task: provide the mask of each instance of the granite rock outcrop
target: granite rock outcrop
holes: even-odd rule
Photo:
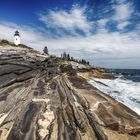
[[[0,140],[125,140],[136,140],[140,139],[140,116],[122,104],[116,101],[90,85],[84,78],[78,75],[76,70],[73,70],[71,66],[66,67],[61,65],[56,57],[46,56],[42,55],[37,52],[14,48],[11,52],[11,48],[7,48],[4,53],[4,50],[1,46],[0,65]]]

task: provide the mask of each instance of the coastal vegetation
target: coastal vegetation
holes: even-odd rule
[[[8,45],[14,47],[26,48],[32,50],[34,50],[32,48],[26,45],[22,44],[16,45],[12,42],[8,41],[4,39],[2,40],[0,40],[0,45],[4,46]]]
[[[85,59],[78,59],[80,60],[73,58],[75,57],[70,56],[70,54],[65,52],[64,51],[61,55],[61,59],[64,60],[77,62],[77,63],[90,65],[89,62],[90,61],[86,61]]]
[[[45,46],[43,50],[44,54],[48,54],[47,55],[49,54],[47,46]]]

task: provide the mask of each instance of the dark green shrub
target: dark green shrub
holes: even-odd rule
[[[9,44],[9,41],[5,40],[1,40],[0,43],[5,45]]]

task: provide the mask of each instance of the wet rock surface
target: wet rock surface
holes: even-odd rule
[[[40,58],[43,56],[32,54],[28,55],[28,53],[23,54],[19,52],[10,53],[8,52],[0,56],[0,140],[109,140],[130,140],[136,140],[140,139],[140,116],[135,113],[125,106],[99,91],[87,83],[86,80],[81,77],[76,75],[76,71],[71,70],[70,73],[66,73],[69,71],[67,68],[67,72],[61,70],[64,67],[59,65],[56,57]]]

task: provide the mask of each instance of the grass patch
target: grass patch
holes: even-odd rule
[[[0,40],[0,45],[4,46],[9,45],[13,47],[18,47],[25,48],[31,50],[32,50],[34,49],[23,44],[16,45],[13,43],[6,40]]]

